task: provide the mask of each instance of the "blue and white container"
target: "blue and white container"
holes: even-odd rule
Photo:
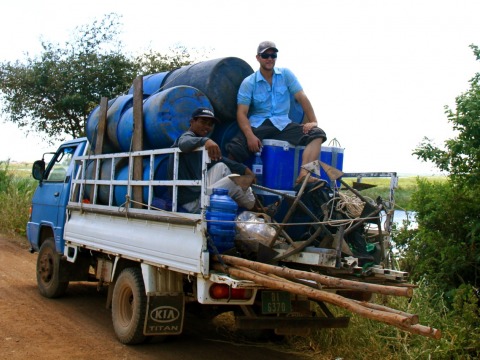
[[[343,170],[344,148],[337,147],[331,146],[322,146],[320,156],[320,161],[321,161],[341,171]],[[329,179],[329,178],[325,171],[321,167],[320,172],[320,177],[325,180],[333,187],[334,185],[334,181]],[[338,187],[342,186],[340,180],[336,180],[336,186]]]
[[[262,144],[263,178],[264,186],[272,189],[281,190],[293,190],[302,164],[302,157],[305,146],[294,146],[288,142],[284,141],[269,139],[263,139]],[[341,171],[343,170],[344,148],[332,146],[322,146],[319,160]],[[330,180],[325,171],[321,167],[320,172],[320,178],[326,181],[333,187],[336,182]],[[337,188],[341,181],[337,180]]]
[[[210,204],[206,212],[207,230],[211,237],[218,251],[221,253],[233,247],[236,229],[235,222],[238,206],[236,202],[228,195],[228,189],[215,188],[210,198]]]
[[[262,142],[263,182],[264,186],[272,189],[285,190],[293,190],[295,183],[301,163],[301,153],[304,147],[296,147],[285,141],[269,139],[264,139]]]

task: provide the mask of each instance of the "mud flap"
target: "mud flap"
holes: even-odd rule
[[[144,335],[177,335],[182,333],[183,327],[185,303],[184,298],[184,294],[173,294],[175,295],[160,293],[149,293],[147,296],[147,307],[145,320]]]

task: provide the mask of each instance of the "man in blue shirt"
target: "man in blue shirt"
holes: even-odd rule
[[[272,41],[264,41],[258,45],[256,58],[260,65],[260,69],[243,80],[237,95],[237,119],[240,131],[226,147],[230,158],[243,162],[249,158],[251,154],[260,151],[263,139],[273,139],[287,141],[294,145],[306,145],[302,159],[302,165],[318,159],[322,144],[327,138],[325,132],[317,126],[317,120],[312,105],[294,74],[288,69],[275,67],[278,49]],[[288,116],[290,108],[290,98],[292,94],[301,106],[306,117],[306,122],[299,124],[293,122]],[[297,179],[297,183],[301,181],[308,172],[302,168]]]

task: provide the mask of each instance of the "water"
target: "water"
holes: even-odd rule
[[[411,222],[408,226],[409,229],[413,229],[417,228],[418,224],[417,224],[415,216],[415,212],[411,211],[397,210],[395,210],[393,220],[394,224],[396,224],[398,230],[399,229],[404,227],[404,221],[407,220]]]

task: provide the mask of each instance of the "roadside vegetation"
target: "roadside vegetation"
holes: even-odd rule
[[[351,316],[351,325],[346,329],[323,329],[304,337],[290,337],[285,344],[293,350],[318,359],[474,359],[480,358],[480,313],[479,309],[480,265],[480,152],[480,119],[480,72],[470,80],[471,88],[457,97],[455,109],[446,108],[447,116],[457,134],[455,138],[447,140],[442,148],[433,145],[427,137],[413,153],[420,159],[431,162],[448,177],[400,177],[395,194],[396,209],[412,211],[415,215],[415,227],[397,226],[392,233],[400,269],[409,272],[411,282],[418,286],[412,299],[374,297],[374,302],[419,315],[421,323],[442,330],[442,339],[436,340],[400,331],[393,327],[334,309],[339,314]],[[111,97],[127,89],[136,75],[160,72],[191,63],[193,59],[185,49],[179,48],[167,56],[152,52],[135,58],[122,53],[122,47],[115,39],[119,24],[117,17],[111,14],[102,21],[76,31],[76,38],[64,47],[44,41],[42,56],[12,63],[0,63],[0,92],[3,110],[9,121],[42,134],[48,139],[61,140],[65,135],[76,136],[83,135],[87,116],[102,96]],[[7,234],[24,236],[32,196],[37,183],[31,178],[29,165],[0,161],[0,231]],[[389,197],[390,178],[362,180],[377,187],[362,191],[364,196],[374,199],[379,196],[386,201]],[[472,44],[475,59],[480,60],[480,49]],[[53,99],[51,104],[41,100],[45,98]]]
[[[3,233],[11,235],[20,235],[24,236],[26,232],[26,224],[28,220],[32,195],[38,183],[26,174],[30,174],[25,171],[26,164],[12,166],[8,160],[4,161],[0,161],[0,202],[2,205],[0,208],[0,227]]]

